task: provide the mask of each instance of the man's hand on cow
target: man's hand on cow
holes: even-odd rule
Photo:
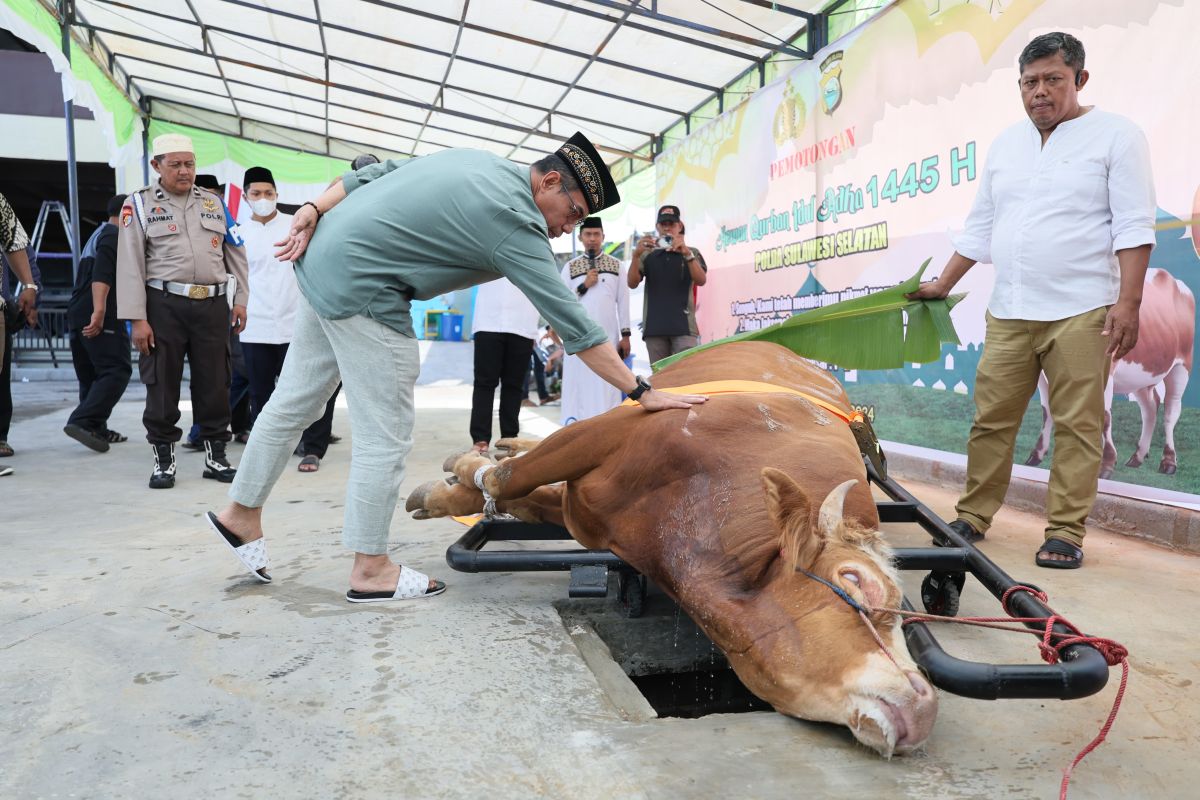
[[[951,287],[943,286],[941,280],[936,280],[928,282],[922,283],[916,291],[906,294],[905,297],[910,300],[914,300],[925,299],[929,300],[936,299],[945,299],[948,295]]]
[[[1137,343],[1139,331],[1140,304],[1119,301],[1108,310],[1102,335],[1110,338],[1105,353],[1114,359],[1123,358]]]
[[[673,394],[663,391],[648,389],[638,401],[642,407],[649,411],[657,411],[669,409],[686,408],[706,402],[707,396],[691,394]]]
[[[287,237],[281,241],[274,244],[280,249],[274,254],[279,261],[294,261],[304,253],[315,229],[318,219],[317,211],[310,205],[302,205],[293,216],[293,221]]]

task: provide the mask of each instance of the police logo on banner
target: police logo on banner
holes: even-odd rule
[[[820,83],[822,107],[826,114],[832,114],[842,101],[843,93],[840,77],[842,71],[841,62],[845,51],[840,50],[832,53],[822,61],[820,66],[821,76]]]

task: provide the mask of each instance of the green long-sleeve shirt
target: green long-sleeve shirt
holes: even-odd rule
[[[301,290],[318,315],[335,320],[363,314],[411,337],[410,298],[423,299],[506,276],[523,292],[564,341],[565,350],[571,354],[608,341],[605,332],[587,316],[577,299],[563,283],[547,237],[545,220],[533,200],[528,169],[484,151],[453,149],[414,159],[374,164],[342,177],[347,196],[321,219],[304,256],[296,262],[296,274]]]

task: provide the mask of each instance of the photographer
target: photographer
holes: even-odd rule
[[[656,227],[657,237],[647,234],[639,240],[633,253],[627,279],[629,288],[634,290],[646,278],[642,334],[652,363],[700,344],[695,318],[694,287],[705,285],[707,267],[701,252],[686,245],[683,226],[678,206],[664,205],[659,209]]]

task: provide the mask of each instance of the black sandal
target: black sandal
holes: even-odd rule
[[[1065,540],[1054,538],[1050,538],[1045,541],[1035,556],[1035,562],[1038,567],[1057,569],[1076,569],[1081,567],[1083,562],[1083,552],[1081,548]],[[1044,554],[1054,554],[1070,557],[1066,560],[1043,558]]]

